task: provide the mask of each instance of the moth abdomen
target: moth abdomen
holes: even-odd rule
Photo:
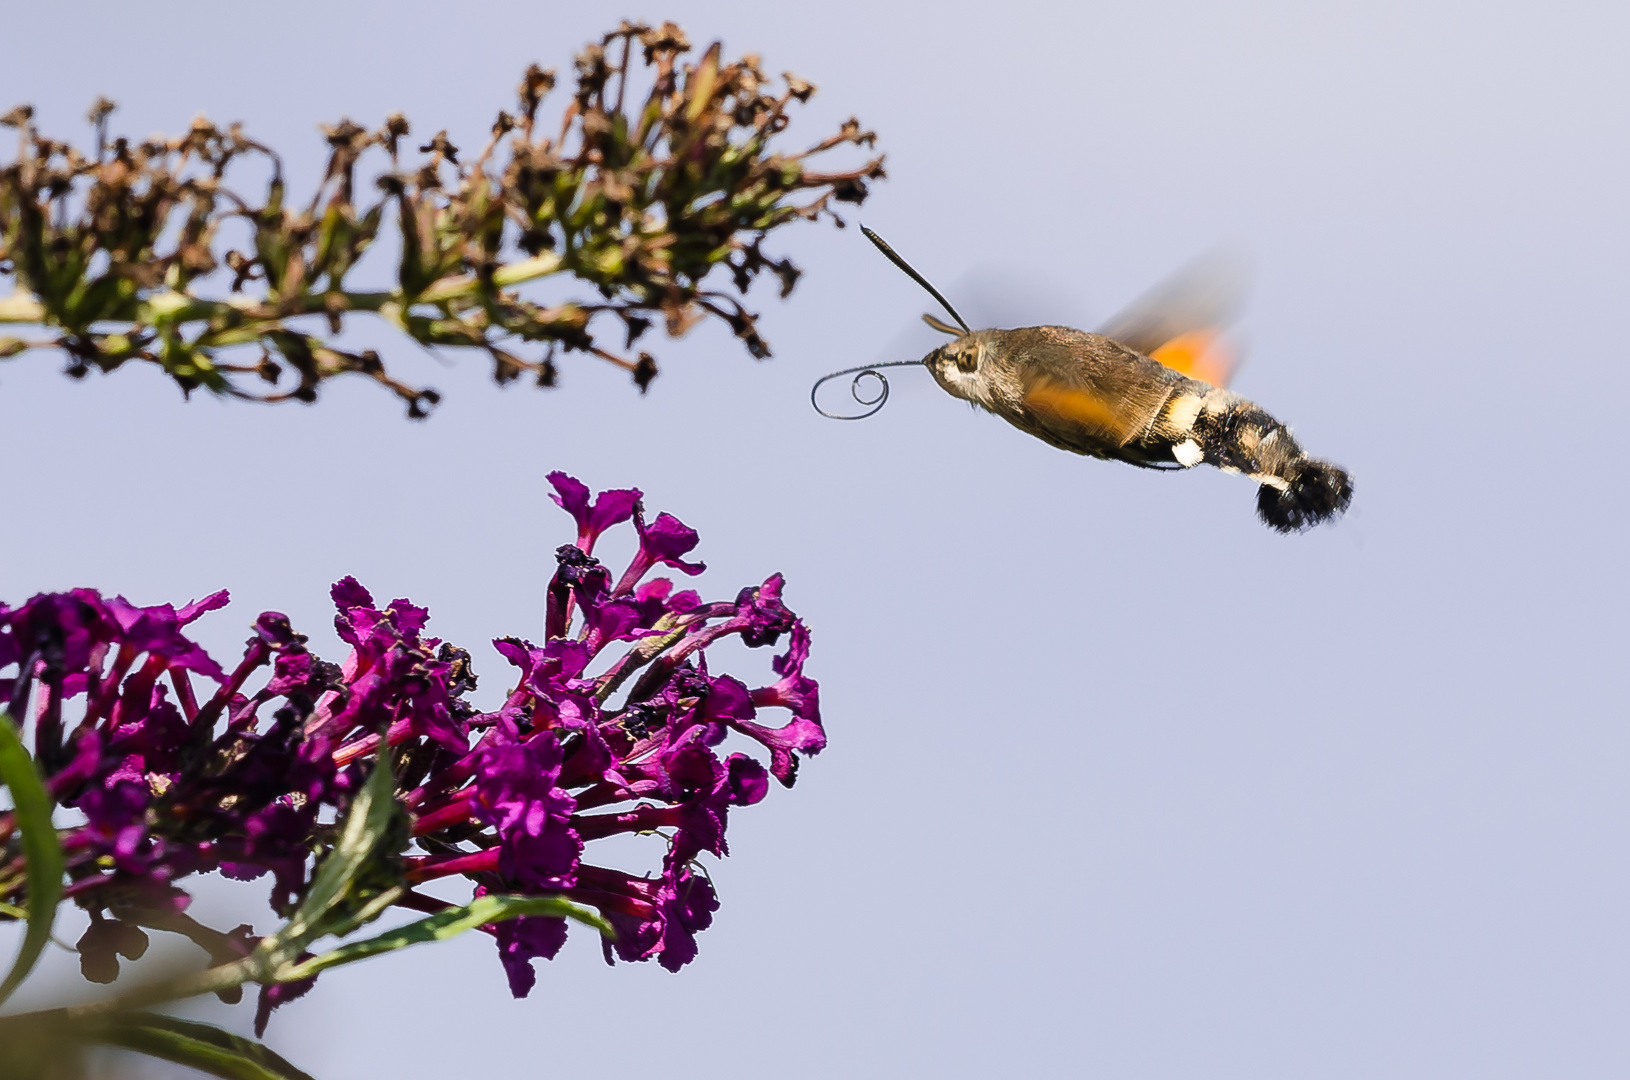
[[[1264,523],[1283,533],[1300,532],[1319,524],[1345,511],[1351,501],[1353,488],[1349,473],[1332,463],[1304,456],[1287,469],[1283,487],[1263,483],[1258,492],[1257,507],[1259,516]]]
[[[1337,465],[1306,455],[1289,430],[1256,404],[1220,390],[1207,395],[1194,421],[1193,434],[1204,461],[1227,471],[1243,473],[1260,484],[1257,506],[1260,519],[1274,529],[1286,533],[1303,531],[1343,513],[1351,502],[1353,487],[1350,475]]]

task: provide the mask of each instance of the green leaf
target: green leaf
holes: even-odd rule
[[[387,751],[382,747],[377,763],[368,780],[358,791],[349,807],[334,848],[320,866],[303,902],[277,936],[278,944],[296,953],[316,938],[330,931],[324,921],[329,912],[345,900],[359,872],[389,832],[393,820],[400,812],[394,798],[394,780]]]
[[[0,1003],[5,1001],[30,972],[50,938],[56,910],[63,892],[64,859],[52,818],[52,803],[34,762],[9,716],[0,712],[0,781],[10,790],[27,866],[28,921],[22,946],[0,989]]]
[[[448,909],[363,941],[348,944],[277,973],[278,982],[310,977],[326,969],[421,943],[447,939],[474,928],[523,916],[542,916],[570,918],[592,927],[608,937],[613,935],[613,928],[593,910],[558,897],[535,897],[487,894],[462,907]]]
[[[309,1075],[260,1043],[207,1024],[151,1013],[136,1012],[119,1015],[91,1026],[84,1034],[86,1041],[123,1048],[191,1067],[207,1074],[232,1080],[314,1080]]]

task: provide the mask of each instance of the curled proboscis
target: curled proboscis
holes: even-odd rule
[[[878,368],[905,366],[921,366],[923,362],[919,360],[880,363],[836,371],[822,377],[813,384],[811,391],[811,402],[816,411],[824,417],[841,420],[855,420],[864,419],[877,413],[888,400],[890,389],[888,380]],[[846,375],[853,375],[850,386],[851,397],[865,410],[855,415],[844,415],[827,411],[820,406],[817,400],[819,388],[828,381]],[[862,390],[862,380],[868,377],[876,380],[875,396],[868,396]]]

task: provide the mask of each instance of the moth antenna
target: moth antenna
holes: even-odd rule
[[[962,331],[931,314],[924,313],[922,317],[923,321],[932,328],[953,337],[962,337]]]
[[[879,235],[862,224],[860,230],[879,250],[882,254],[926,290],[952,317],[962,329],[963,333],[972,333],[971,329],[945,297],[924,277],[891,248]]]
[[[877,368],[908,366],[926,366],[923,360],[911,360],[879,363],[836,371],[822,377],[813,384],[810,397],[812,406],[823,417],[841,420],[857,420],[866,418],[878,412],[887,401],[890,391],[888,380]],[[820,386],[833,379],[846,375],[854,375],[851,385],[851,396],[865,411],[852,416],[829,412],[818,405],[817,396]],[[877,396],[869,397],[863,396],[860,390],[861,380],[869,376],[878,381]]]

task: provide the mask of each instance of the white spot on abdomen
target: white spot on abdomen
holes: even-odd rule
[[[1203,398],[1191,395],[1184,395],[1177,398],[1170,403],[1167,409],[1167,423],[1175,433],[1186,434],[1190,432],[1202,408]]]
[[[1204,453],[1199,444],[1193,439],[1188,439],[1174,446],[1173,451],[1175,460],[1185,468],[1191,468],[1203,461]]]

